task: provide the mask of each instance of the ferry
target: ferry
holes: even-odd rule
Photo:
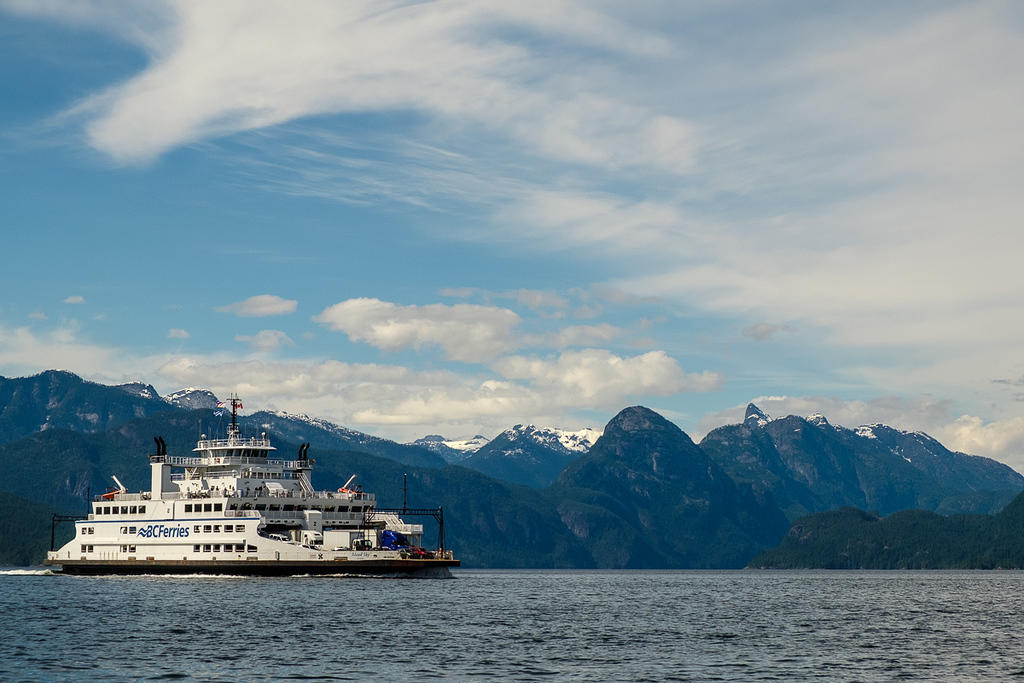
[[[49,551],[45,563],[67,574],[360,575],[450,577],[449,568],[461,564],[444,545],[443,509],[379,509],[374,495],[352,485],[355,475],[336,491],[313,490],[310,477],[314,462],[308,457],[309,443],[301,445],[294,460],[277,459],[268,436],[241,437],[236,417],[242,403],[233,395],[227,438],[210,440],[203,434],[190,456],[169,456],[163,437],[155,437],[156,452],[150,456],[151,487],[149,492],[129,493],[115,476],[117,488],[90,501],[89,515],[75,519],[75,537],[61,548]],[[411,516],[432,517],[438,522],[438,549],[423,549],[424,526],[402,520]]]

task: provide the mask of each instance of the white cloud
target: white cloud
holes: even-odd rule
[[[465,376],[445,371],[418,372],[405,367],[325,361],[267,362],[259,359],[240,362],[209,361],[199,357],[174,358],[161,366],[158,373],[176,385],[207,386],[217,393],[236,391],[245,396],[247,405],[275,407],[293,412],[309,412],[314,401],[317,414],[341,423],[378,434],[383,430],[391,438],[412,439],[429,432],[467,433],[494,433],[508,427],[510,423],[528,421],[543,424],[581,424],[570,415],[584,409],[616,411],[632,396],[714,389],[720,380],[712,373],[686,374],[661,351],[624,359],[602,351],[590,350],[564,354],[554,359],[507,358],[495,365],[504,378],[482,375]]]
[[[84,304],[85,300],[83,296],[79,295],[72,295],[67,297],[63,301],[63,303],[75,305],[80,304]]]
[[[984,455],[996,458],[1010,465],[1019,471],[1024,471],[1024,417],[1017,417],[987,422],[979,417],[965,414],[931,434],[950,449],[977,455]]]
[[[492,358],[514,348],[513,334],[520,321],[519,316],[510,310],[494,307],[460,304],[449,306],[441,304],[403,306],[371,298],[359,298],[344,301],[329,307],[314,317],[314,321],[327,325],[331,329],[345,333],[354,341],[363,341],[388,351],[441,347],[449,359],[474,362]]]
[[[662,396],[691,391],[711,391],[721,387],[722,379],[716,372],[684,373],[676,361],[662,351],[654,351],[631,357],[620,357],[606,350],[586,349],[581,351],[564,352],[555,359],[517,356],[504,358],[494,363],[494,368],[508,379],[525,380],[551,394],[561,404],[575,403],[606,408],[620,407],[629,396],[652,395]]]
[[[48,317],[45,313],[37,311],[29,313],[28,317],[33,320],[40,320],[44,321],[48,319]]]
[[[31,375],[48,369],[66,369],[100,381],[119,382],[130,376],[140,376],[147,363],[120,349],[102,346],[80,339],[77,327],[72,325],[43,330],[35,330],[24,327],[10,329],[0,326],[0,374],[11,376]]]
[[[264,294],[250,297],[242,301],[233,303],[229,305],[216,308],[219,312],[229,312],[241,317],[262,317],[267,316],[289,314],[295,311],[297,307],[297,301],[285,299],[275,295]]]
[[[191,336],[186,330],[178,328],[172,328],[168,330],[167,338],[172,339],[187,339]]]
[[[267,352],[274,351],[285,345],[291,346],[295,343],[282,331],[278,330],[261,330],[255,336],[239,335],[235,336],[235,341],[248,343],[255,350],[263,352]]]

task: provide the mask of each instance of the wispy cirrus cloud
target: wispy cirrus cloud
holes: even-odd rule
[[[152,62],[143,73],[87,101],[87,132],[92,145],[122,162],[146,161],[176,146],[229,133],[266,127],[314,114],[412,109],[442,120],[471,122],[496,130],[541,155],[572,162],[612,167],[643,165],[678,172],[691,168],[697,143],[693,129],[684,119],[611,97],[595,84],[576,83],[572,88],[540,58],[544,40],[515,40],[509,27],[533,37],[553,37],[615,53],[655,56],[673,51],[671,40],[649,33],[585,3],[565,0],[545,4],[544,11],[501,3],[410,4],[401,2],[307,3],[298,8],[277,3],[157,4],[142,11],[126,5],[118,18],[99,2],[70,13],[71,20],[107,27],[146,50]],[[59,15],[57,6],[13,2],[7,7],[26,14]]]

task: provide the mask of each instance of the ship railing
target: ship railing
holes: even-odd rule
[[[257,518],[261,516],[260,511],[253,509],[240,509],[238,510],[226,510],[222,513],[225,517],[248,518]]]
[[[228,447],[239,447],[243,448],[248,447],[271,447],[270,440],[266,438],[261,438],[251,437],[247,439],[234,437],[225,439],[211,439],[201,440],[197,442],[197,449],[202,449]]]
[[[295,460],[272,460],[261,457],[241,456],[216,456],[212,455],[194,456],[182,456],[150,455],[150,463],[164,463],[181,467],[191,467],[217,465],[255,465],[277,467],[288,470],[305,469],[310,469],[308,460],[301,461]]]
[[[215,476],[220,477],[239,477],[254,478],[253,472],[239,469],[218,471]],[[185,481],[198,481],[204,477],[195,475],[189,476],[185,473],[178,472],[171,474],[171,480],[176,482]],[[279,476],[272,479],[260,480],[263,481],[279,481],[284,480],[293,481],[299,478],[291,472],[282,472]]]

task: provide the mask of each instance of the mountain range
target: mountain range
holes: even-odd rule
[[[781,541],[793,520],[805,514],[851,506],[868,507],[882,514],[913,507],[944,511],[994,512],[1024,488],[1024,476],[990,459],[950,452],[926,435],[874,425],[851,430],[831,425],[823,416],[771,418],[750,405],[743,423],[715,429],[698,444],[676,426],[650,409],[636,406],[621,410],[592,443],[593,431],[578,435],[529,425],[516,425],[451,464],[435,447],[445,439],[430,437],[412,444],[400,444],[306,416],[260,410],[240,417],[243,433],[266,432],[282,454],[296,451],[300,443],[311,442],[317,463],[313,482],[319,489],[340,486],[353,472],[367,490],[375,491],[382,507],[401,503],[403,475],[408,475],[410,507],[444,506],[450,545],[470,567],[740,567]],[[87,493],[102,493],[115,473],[130,490],[148,488],[148,453],[155,435],[163,435],[170,453],[189,453],[200,434],[221,434],[229,418],[223,411],[172,403],[141,382],[113,387],[87,382],[68,372],[51,371],[27,378],[0,379],[0,463],[6,470],[0,484],[0,512],[8,523],[0,528],[0,562],[17,562],[37,552],[40,515],[83,510]]]

